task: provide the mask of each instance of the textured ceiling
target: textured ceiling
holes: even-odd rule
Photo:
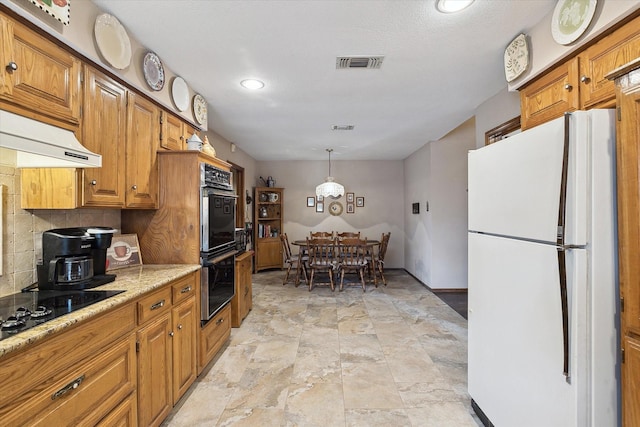
[[[192,89],[204,96],[208,103],[208,126],[258,160],[326,160],[325,148],[334,148],[334,160],[403,159],[427,143],[438,139],[472,116],[476,107],[506,86],[503,65],[504,49],[515,36],[530,29],[552,10],[556,0],[476,0],[469,9],[457,14],[442,14],[436,11],[434,0],[283,0],[185,0],[163,1],[141,0],[93,0],[101,9],[116,16],[135,39],[157,54],[169,69],[184,78]],[[384,62],[379,70],[361,69],[336,70],[336,56],[384,55]],[[257,78],[265,82],[265,87],[257,91],[244,90],[238,83],[245,78]],[[331,131],[331,125],[354,124],[353,131]]]

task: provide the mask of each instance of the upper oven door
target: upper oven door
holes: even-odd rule
[[[202,187],[202,194],[201,231],[201,252],[209,252],[226,245],[230,245],[234,244],[235,236],[235,226],[236,196],[232,193],[228,193],[208,187]]]

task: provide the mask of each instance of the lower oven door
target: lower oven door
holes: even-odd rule
[[[212,258],[203,259],[203,264],[201,278],[201,319],[204,323],[210,319],[226,304],[235,296],[235,257],[236,251],[232,251]]]

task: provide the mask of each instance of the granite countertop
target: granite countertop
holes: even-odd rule
[[[200,269],[200,264],[176,264],[174,265],[145,265],[120,269],[107,272],[117,276],[115,281],[92,289],[95,290],[124,290],[124,292],[68,314],[54,319],[15,335],[0,341],[0,358],[10,353],[69,327],[122,304],[155,289]]]

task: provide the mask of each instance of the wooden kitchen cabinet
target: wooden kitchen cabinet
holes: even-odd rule
[[[231,327],[240,327],[243,320],[252,308],[252,281],[251,277],[252,269],[252,252],[248,251],[241,254],[236,257],[235,276],[235,294],[231,302]]]
[[[198,320],[197,297],[199,274],[193,273],[166,286],[139,300],[137,305],[139,329],[137,333],[138,351],[138,424],[143,425],[160,425],[176,403],[194,382],[197,375],[197,342]]]
[[[622,420],[624,426],[640,426],[640,265],[637,260],[640,249],[640,57],[626,66],[622,67],[607,77],[615,81],[618,118],[616,129],[617,195],[618,227],[618,249],[621,325],[622,362],[621,366],[622,400]]]
[[[137,331],[138,355],[138,423],[143,426],[158,426],[166,417],[173,407],[172,390],[172,345],[170,334],[172,330],[170,304],[167,304],[167,308],[164,313],[141,328]]]
[[[561,116],[566,112],[573,111],[579,109],[578,58],[573,58],[549,71],[533,82],[520,90],[521,106],[521,121],[522,131]]]
[[[154,209],[158,207],[158,176],[157,153],[159,145],[160,124],[159,119],[159,110],[157,106],[147,99],[132,92],[128,92],[127,127],[125,156],[126,162],[126,182],[125,203],[128,208]]]
[[[96,69],[86,66],[84,76],[82,143],[88,150],[102,155],[102,168],[82,168],[81,206],[90,207],[106,207],[125,208],[125,150],[127,111],[127,92],[126,88]]]
[[[566,112],[596,108],[610,108],[615,106],[615,85],[606,77],[610,72],[640,56],[640,17],[636,17],[592,44],[575,56],[552,68],[535,80],[520,89],[522,131],[562,116]]]
[[[230,304],[227,304],[213,317],[204,325],[201,327],[198,364],[198,375],[202,372],[206,366],[210,363],[229,337],[231,332],[231,309]]]
[[[3,358],[0,363],[0,383],[11,392],[0,394],[0,417],[3,425],[23,425],[27,422],[44,425],[94,425],[120,407],[123,402],[136,393],[136,360],[134,327],[135,323],[135,312],[133,304],[128,304],[70,328],[64,332]]]
[[[4,14],[0,12],[0,63],[3,67],[0,71],[0,108],[74,131],[78,129],[80,121],[80,99],[81,61],[60,46],[50,37],[43,36]]]
[[[181,119],[165,111],[161,111],[161,128],[162,126],[160,146],[165,149],[170,150],[187,150],[187,139],[197,132],[195,128]]]
[[[282,232],[283,218],[283,199],[284,189],[272,187],[257,187],[254,191],[254,239],[253,237],[255,255],[254,272],[255,273],[264,269],[282,268],[283,262],[283,256],[281,243],[279,237]],[[270,195],[276,195],[276,201]]]
[[[26,209],[70,209],[80,207],[97,207],[129,209],[155,209],[158,205],[158,172],[157,155],[160,137],[160,118],[159,108],[149,100],[130,91],[106,75],[90,67],[85,67],[84,92],[85,111],[82,123],[82,142],[89,150],[102,155],[102,167],[78,169],[59,168],[21,168],[21,208]]]

